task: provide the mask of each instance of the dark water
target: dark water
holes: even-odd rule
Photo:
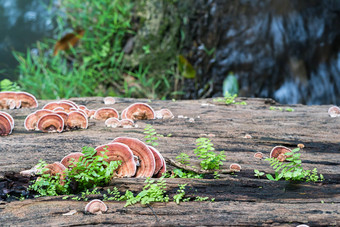
[[[199,98],[210,92],[207,96],[222,96],[222,80],[232,71],[237,75],[240,86],[240,95],[258,97],[272,97],[283,103],[327,104],[332,103],[340,105],[340,0],[330,0],[317,1],[309,0],[244,0],[236,1],[214,0],[207,1],[203,0],[197,0],[195,6],[197,12],[192,18],[189,23],[193,41],[197,45],[188,50],[194,55],[190,58],[201,77],[199,79],[201,89],[197,92],[187,87],[187,98]],[[217,49],[212,57],[207,56],[205,49],[209,50],[213,48]],[[204,87],[210,81],[212,86],[208,88]]]
[[[192,8],[193,12],[188,19],[187,27],[191,36],[186,38],[190,41],[185,50],[189,60],[197,70],[197,81],[187,80],[185,88],[185,98],[195,98],[222,96],[222,84],[225,77],[232,71],[237,77],[240,87],[240,96],[261,97],[271,97],[282,103],[327,104],[335,104],[340,105],[340,0],[209,0],[194,0]],[[16,79],[18,75],[13,70],[17,64],[11,53],[12,50],[25,51],[32,43],[45,37],[51,37],[53,26],[50,14],[42,3],[48,4],[52,1],[30,0],[0,0],[0,69],[6,69],[6,73],[0,72],[0,79],[6,78]],[[215,48],[211,55],[206,51]]]
[[[17,62],[11,53],[14,50],[22,52],[26,52],[29,47],[38,40],[48,37],[51,37],[51,33],[54,28],[51,17],[51,13],[46,10],[46,6],[53,1],[45,0],[0,0],[0,79],[8,78],[13,80],[17,79],[18,75],[15,71],[15,67],[17,66]]]

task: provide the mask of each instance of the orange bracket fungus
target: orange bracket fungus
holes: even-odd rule
[[[115,104],[115,99],[112,97],[105,97],[103,100],[105,105],[108,105]]]
[[[88,127],[88,119],[86,115],[81,112],[75,111],[73,111],[68,114],[68,116],[67,120],[65,124],[65,125],[67,129],[74,129],[78,128],[85,129]]]
[[[85,206],[85,213],[97,214],[101,214],[107,211],[108,208],[107,207],[105,203],[100,200],[96,199],[95,199],[91,201]]]
[[[8,118],[11,125],[11,129],[13,130],[14,126],[14,121],[13,117],[9,114],[5,112],[1,111],[0,112],[0,116],[1,114],[6,116]]]
[[[118,118],[112,117],[110,118],[109,118],[105,121],[105,125],[108,127],[110,127],[115,128],[120,127],[121,123],[120,125],[120,120]]]
[[[281,162],[285,161],[287,157],[285,154],[285,153],[292,152],[289,148],[282,146],[277,146],[273,148],[270,153],[270,158],[275,158],[279,160]]]
[[[161,169],[163,165],[163,160],[164,160],[162,156],[159,151],[155,148],[151,146],[148,146],[148,147],[152,152],[154,156],[155,160],[155,171],[153,175],[157,175],[158,173]]]
[[[170,110],[168,109],[160,109],[162,110],[155,111],[156,118],[159,119],[173,119],[174,117],[174,116]]]
[[[120,120],[120,127],[126,128],[130,128],[137,127],[137,125],[135,125],[133,121],[129,119],[124,119]]]
[[[76,166],[76,162],[78,162],[80,158],[80,157],[84,156],[84,154],[80,152],[73,152],[75,153],[71,153],[66,156],[61,160],[61,164],[62,164],[67,168]]]
[[[32,94],[25,92],[0,92],[0,108],[5,109],[13,109],[22,107],[25,108],[34,108],[38,107],[38,103],[36,99]]]
[[[114,117],[119,119],[119,114],[117,110],[113,108],[105,107],[107,108],[103,108],[97,109],[93,116],[94,119],[99,120],[107,120],[109,118]]]
[[[135,177],[139,178],[144,177],[152,177],[155,171],[155,160],[154,156],[152,152],[148,147],[148,146],[141,141],[135,138],[122,137],[118,137],[112,142],[117,142],[125,144],[130,148],[134,155],[135,155],[139,158],[140,164],[140,165],[137,170]]]
[[[136,164],[132,150],[126,145],[122,143],[116,142],[114,142],[109,144],[98,146],[100,147],[95,148],[96,151],[98,156],[102,156],[106,155],[108,158],[104,160],[108,162],[114,161],[118,161],[119,160],[123,162],[121,164],[116,171],[115,175],[118,177],[131,177],[135,175],[136,173]]]
[[[122,119],[130,119],[134,121],[137,120],[142,120],[155,119],[155,113],[152,107],[147,104],[143,103],[135,103],[124,109],[122,113]]]
[[[4,114],[0,113],[0,136],[6,136],[12,133],[12,129],[13,129],[11,122],[11,120]]]
[[[30,131],[37,130],[37,123],[39,119],[43,116],[47,114],[50,114],[54,112],[50,110],[37,110],[37,111],[32,113],[27,116],[24,122],[24,126],[26,130]]]
[[[76,106],[72,103],[71,103],[64,101],[60,101],[58,102],[51,102],[46,104],[43,108],[43,109],[52,110],[52,111],[57,108],[60,107],[61,107],[65,110],[64,111],[68,113],[71,112],[70,108],[77,108],[77,106]]]
[[[256,152],[254,155],[255,158],[262,159],[263,157],[263,153],[261,152]]]
[[[333,106],[329,108],[328,113],[330,116],[331,117],[340,117],[340,108],[336,106]]]
[[[62,117],[58,115],[53,113],[54,114],[48,114],[43,116],[38,120],[37,125],[38,129],[44,132],[62,132],[64,127],[64,121]]]
[[[240,165],[236,163],[232,163],[229,168],[231,168],[229,169],[235,171],[239,172],[241,170],[241,166]]]
[[[54,162],[53,164],[49,164],[44,167],[44,169],[48,169],[44,171],[44,174],[50,174],[52,176],[60,175],[60,184],[63,185],[65,184],[65,173],[66,167],[62,164],[58,162]]]
[[[158,173],[153,176],[157,178],[163,177],[162,176],[164,172],[165,174],[167,170],[166,167],[166,163],[163,157],[164,156],[160,156],[162,160],[162,164],[163,164],[161,168]]]

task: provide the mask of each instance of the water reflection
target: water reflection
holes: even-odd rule
[[[26,52],[27,48],[32,46],[31,44],[46,37],[50,37],[53,29],[52,17],[51,12],[46,11],[46,5],[51,4],[52,1],[48,0],[0,0],[0,79],[9,78],[13,80],[17,79],[17,75],[14,70],[17,63],[12,54],[13,50],[24,52]],[[5,72],[1,71],[5,69]]]

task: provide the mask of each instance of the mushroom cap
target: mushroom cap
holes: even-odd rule
[[[11,123],[9,119],[6,115],[2,114],[0,114],[0,136],[6,136],[12,133],[12,127]]]
[[[159,119],[173,119],[174,117],[174,116],[170,110],[168,109],[160,109],[162,110],[155,111],[156,118]]]
[[[285,161],[288,156],[285,155],[285,153],[292,152],[289,148],[282,146],[276,146],[271,150],[270,154],[270,158],[275,158],[279,160],[281,162]]]
[[[65,184],[65,173],[66,167],[62,164],[58,162],[54,162],[53,164],[49,164],[44,167],[44,168],[49,170],[44,171],[44,174],[50,174],[52,176],[57,176],[55,175],[60,174],[60,184],[63,185]]]
[[[128,107],[124,109],[121,114],[121,119],[127,119],[126,116],[126,114]]]
[[[76,162],[78,162],[80,158],[80,157],[84,156],[84,154],[80,152],[73,152],[75,153],[71,153],[66,156],[61,160],[61,164],[62,164],[67,168],[76,166]]]
[[[50,110],[46,110],[42,109],[44,110],[38,110],[32,113],[27,116],[24,122],[25,129],[28,131],[36,130],[37,128],[37,123],[39,119],[43,116],[47,114],[50,114],[54,112]]]
[[[340,108],[336,106],[333,106],[328,109],[328,113],[330,116],[331,117],[339,117],[340,115]]]
[[[134,123],[133,120],[129,119],[122,119],[120,122],[120,126],[124,128],[132,128],[134,127]]]
[[[79,105],[78,108],[85,111],[86,110],[88,110],[88,108],[84,105]]]
[[[95,214],[102,214],[102,213],[107,211],[108,208],[107,207],[105,203],[100,200],[96,199],[92,200],[85,206],[85,212]]]
[[[73,111],[68,114],[67,122],[65,123],[66,127],[71,129],[78,128],[86,129],[88,126],[88,119],[86,115],[81,112],[77,111]]]
[[[93,119],[100,120],[107,120],[109,118],[114,117],[119,119],[119,114],[117,110],[113,108],[107,107],[103,108],[97,109],[93,116],[95,118]]]
[[[112,117],[110,118],[109,118],[105,121],[105,125],[108,127],[116,128],[120,126],[121,124],[118,118]]]
[[[54,113],[62,117],[64,121],[64,128],[67,121],[68,117],[69,114],[67,112],[63,111],[58,111],[54,112]]]
[[[236,171],[240,171],[241,170],[241,166],[240,165],[236,163],[232,163],[229,168],[230,168],[230,170]]]
[[[153,175],[155,175],[159,172],[163,165],[163,158],[160,156],[162,156],[159,151],[155,148],[149,145],[148,146],[148,147],[152,152],[154,156],[155,160],[155,170]]]
[[[113,97],[105,97],[103,100],[105,105],[115,104],[115,98]]]
[[[26,92],[17,92],[16,95],[16,100],[20,100],[21,102],[21,107],[26,108],[36,108],[38,107],[38,103],[36,98],[31,94]]]
[[[119,137],[113,140],[113,142],[117,142],[125,144],[130,148],[134,155],[135,155],[139,158],[140,164],[140,165],[137,170],[135,177],[139,178],[142,177],[152,177],[155,171],[155,160],[154,156],[152,152],[148,147],[148,146],[141,141],[135,138],[123,137]]]
[[[58,102],[62,102],[67,103],[73,106],[73,107],[78,109],[78,105],[74,102],[70,100],[61,100]]]
[[[56,114],[52,113],[51,114],[47,114],[43,116],[38,120],[37,125],[38,129],[44,132],[62,132],[64,127],[64,121],[62,117]]]
[[[59,106],[57,107],[54,109],[53,108],[53,112],[64,111],[66,110],[62,107]]]
[[[63,101],[59,101],[61,102],[51,102],[46,104],[43,108],[44,109],[53,110],[58,107],[62,107],[66,113],[71,112],[70,108],[76,108],[78,107],[74,107],[74,105],[70,103]]]
[[[7,92],[0,92],[0,105],[1,109],[14,109],[16,106],[16,92],[11,92],[5,91]]]
[[[4,115],[9,119],[11,126],[12,131],[14,127],[14,121],[13,117],[9,114],[5,112],[1,111],[0,110],[0,114]]]
[[[155,119],[155,113],[152,107],[145,103],[133,103],[135,104],[131,104],[126,110],[123,110],[124,114],[124,116],[122,112],[122,119],[141,120]]]
[[[263,153],[261,152],[256,152],[254,155],[255,159],[256,158],[262,159],[263,157]]]
[[[164,172],[165,174],[167,170],[166,166],[166,163],[163,157],[164,156],[160,156],[162,160],[163,165],[162,166],[162,167],[156,175],[153,176],[157,178],[163,177],[162,176]]]
[[[136,168],[137,170],[136,164],[132,150],[126,145],[122,143],[116,142],[115,142],[108,144],[99,146],[94,149],[98,152],[97,153],[98,156],[102,156],[106,155],[108,158],[103,160],[108,162],[121,160],[122,164],[115,170],[115,175],[118,177],[131,177],[135,175],[136,173]]]

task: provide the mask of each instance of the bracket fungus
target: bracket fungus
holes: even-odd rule
[[[103,100],[105,105],[108,105],[115,104],[116,101],[115,100],[113,97],[105,97]]]
[[[263,157],[263,153],[261,152],[256,152],[254,155],[255,158],[262,159]]]
[[[97,109],[93,116],[94,119],[99,120],[107,120],[109,118],[114,117],[119,119],[119,114],[117,110],[113,108],[107,107],[103,108]]]
[[[336,106],[333,106],[328,109],[328,113],[330,116],[331,117],[340,117],[340,108]]]
[[[117,161],[119,160],[122,161],[121,165],[119,166],[117,170],[115,170],[115,175],[118,177],[131,177],[135,175],[136,173],[136,164],[132,150],[126,145],[122,143],[116,142],[114,142],[109,144],[98,146],[100,147],[95,148],[96,151],[98,156],[103,156],[105,155],[109,158],[105,159],[106,162]]]
[[[0,92],[0,108],[5,109],[13,109],[22,107],[25,108],[34,108],[38,107],[38,103],[36,99],[32,94],[25,92]]]
[[[64,127],[64,121],[62,117],[56,114],[52,113],[53,114],[48,114],[43,116],[38,120],[37,125],[38,129],[44,132],[62,132]]]
[[[155,119],[155,113],[152,107],[147,104],[143,103],[134,103],[127,107],[122,113],[122,119],[130,119],[134,121],[137,120],[144,120]]]
[[[153,175],[157,175],[159,171],[160,171],[163,166],[163,160],[164,160],[162,156],[159,151],[155,148],[149,145],[148,147],[152,152],[154,156],[155,160],[155,170]]]
[[[162,110],[155,111],[156,118],[159,119],[173,119],[174,117],[174,116],[170,110],[168,109],[160,109]]]
[[[84,154],[80,152],[73,152],[75,153],[71,153],[66,156],[62,159],[60,163],[64,165],[67,169],[68,168],[76,166],[76,162],[78,162],[80,158],[80,157],[84,156]]]
[[[136,173],[135,177],[139,178],[144,177],[152,177],[155,171],[155,159],[153,154],[146,144],[139,140],[135,138],[122,137],[118,137],[112,142],[117,142],[122,143],[126,145],[130,148],[134,155],[135,155],[139,158],[140,164],[140,165],[137,170]]]
[[[271,150],[270,154],[270,158],[275,158],[279,160],[281,162],[285,161],[288,156],[285,155],[285,153],[292,152],[289,148],[282,146],[276,146]]]
[[[109,127],[115,128],[120,127],[121,123],[120,125],[120,121],[119,119],[115,117],[111,117],[111,118],[106,119],[105,124],[108,128]]]
[[[107,207],[105,203],[100,200],[96,199],[92,200],[85,206],[85,213],[97,214],[101,214],[107,211],[108,208]]]
[[[131,128],[136,127],[138,126],[134,124],[133,120],[127,119],[124,119],[120,120],[120,127],[127,128]]]
[[[165,174],[167,170],[166,165],[165,158],[164,160],[163,156],[160,156],[162,160],[163,165],[162,166],[158,173],[153,176],[157,178],[163,177],[162,176],[164,172]]]
[[[12,133],[12,129],[13,129],[11,122],[11,120],[4,114],[0,113],[0,136],[6,136]]]
[[[65,127],[68,129],[75,129],[79,128],[83,129],[87,129],[88,125],[88,119],[86,115],[81,112],[77,111],[73,111],[68,114],[67,122],[66,120]]]
[[[60,177],[60,184],[63,185],[65,184],[65,173],[66,167],[62,164],[58,162],[54,162],[53,164],[49,164],[44,167],[44,169],[48,169],[44,171],[44,174],[50,174],[51,176],[55,176],[59,175]]]
[[[64,111],[68,113],[71,112],[70,108],[77,108],[75,109],[79,108],[72,103],[64,101],[59,101],[57,102],[51,102],[46,104],[42,109],[52,110],[52,111],[57,108],[60,107],[61,107],[65,110]]]
[[[6,116],[8,118],[11,125],[12,131],[14,127],[14,121],[13,117],[9,114],[5,112],[1,111],[0,112],[0,116],[1,114]]]
[[[37,123],[39,119],[43,116],[47,114],[50,114],[54,112],[50,110],[46,110],[42,109],[44,110],[38,110],[32,113],[27,116],[24,122],[24,126],[27,131],[30,131],[37,130]]]
[[[230,170],[239,172],[240,170],[241,172],[241,166],[240,165],[236,163],[232,163],[229,168],[230,168]]]

